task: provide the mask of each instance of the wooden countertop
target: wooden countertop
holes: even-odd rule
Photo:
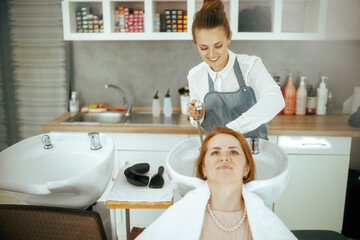
[[[360,137],[360,128],[355,128],[351,127],[347,124],[350,115],[346,114],[333,114],[321,116],[315,115],[311,116],[307,115],[301,116],[290,116],[282,115],[276,116],[273,120],[266,124],[268,131],[268,135],[279,135],[302,136],[332,136],[355,137]],[[42,126],[42,131],[45,132],[55,131],[66,132],[89,132],[94,131],[101,132],[124,133],[152,133],[175,134],[197,134],[197,127],[192,126],[185,115],[180,115],[179,121],[178,125],[129,125],[123,124],[85,125],[62,124],[61,122],[71,116],[71,113],[64,113],[64,114]]]

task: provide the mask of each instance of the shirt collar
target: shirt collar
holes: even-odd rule
[[[207,63],[206,65],[209,74],[213,81],[215,81],[216,76],[217,72],[224,81],[230,73],[233,68],[235,60],[235,54],[231,51],[228,48],[229,59],[227,64],[225,67],[225,68],[218,72],[213,71],[209,65]]]

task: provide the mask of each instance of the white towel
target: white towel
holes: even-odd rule
[[[200,238],[206,206],[210,197],[210,190],[206,181],[202,186],[187,193],[183,198],[168,209],[136,238],[136,240],[193,240],[197,240]],[[265,206],[263,200],[255,194],[246,189],[246,185],[244,185],[242,191],[247,211],[248,219],[252,235],[254,240],[292,240],[296,238],[273,212],[269,208]]]

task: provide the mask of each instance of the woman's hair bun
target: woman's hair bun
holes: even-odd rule
[[[213,9],[222,10],[223,12],[224,8],[224,5],[222,1],[220,0],[204,0],[202,7],[200,11],[202,10]]]

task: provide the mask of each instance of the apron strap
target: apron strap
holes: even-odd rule
[[[238,83],[240,87],[241,88],[246,87],[240,67],[236,56],[235,57],[234,70]]]
[[[215,91],[214,88],[214,84],[212,79],[209,73],[208,74],[208,80],[209,88],[209,92],[211,92]]]
[[[234,70],[235,74],[240,88],[246,87],[240,67],[236,56],[235,55]],[[214,83],[209,73],[208,74],[208,80],[209,88],[209,92],[211,92],[215,91],[214,87]]]

